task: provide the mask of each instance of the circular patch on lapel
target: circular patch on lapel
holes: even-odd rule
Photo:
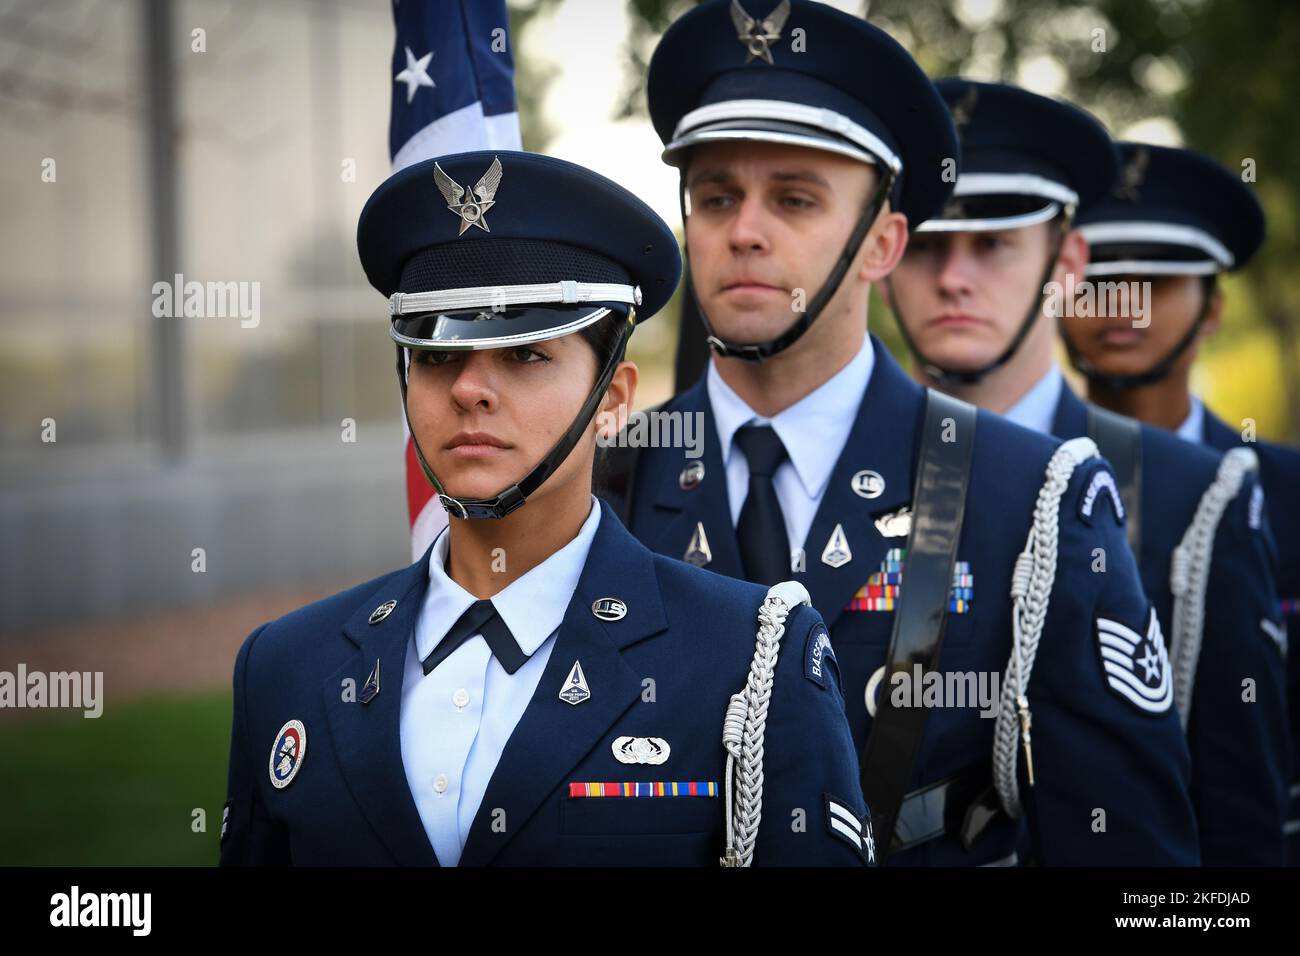
[[[628,609],[626,604],[619,599],[611,597],[599,599],[592,604],[592,614],[603,621],[618,621],[625,617]]]
[[[393,599],[382,604],[373,611],[369,618],[369,624],[374,625],[384,620],[392,611],[396,606],[397,602]]]
[[[871,470],[861,470],[854,474],[851,480],[851,487],[855,494],[866,499],[876,499],[885,491],[885,480],[878,472]]]
[[[696,460],[686,465],[679,474],[679,487],[685,491],[695,490],[701,484],[705,475],[705,468],[703,462]]]
[[[286,787],[293,781],[302,765],[306,753],[307,741],[304,723],[297,719],[286,722],[278,733],[270,755],[269,767],[270,781],[275,788],[282,789]]]

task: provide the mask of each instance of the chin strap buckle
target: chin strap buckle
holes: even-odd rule
[[[761,345],[737,345],[726,343],[714,335],[709,335],[706,340],[710,348],[714,353],[722,357],[733,357],[752,362],[761,362],[767,357]]]
[[[439,492],[437,496],[439,502],[451,516],[463,519],[504,518],[524,504],[526,499],[517,484],[493,498],[489,499],[459,499]]]

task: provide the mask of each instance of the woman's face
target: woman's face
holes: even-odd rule
[[[410,425],[429,466],[451,496],[481,498],[492,497],[528,475],[572,423],[595,382],[597,372],[595,352],[578,333],[529,345],[477,351],[445,352],[411,349],[407,402]],[[589,485],[598,423],[594,418],[585,437],[534,496],[567,485],[581,475]]]

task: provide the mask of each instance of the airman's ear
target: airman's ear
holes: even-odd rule
[[[1221,289],[1216,281],[1209,293],[1210,297],[1202,326],[1201,337],[1205,338],[1217,334],[1221,326],[1224,297]]]
[[[891,211],[887,202],[864,240],[858,274],[865,282],[876,283],[892,272],[901,259],[908,240],[907,218],[901,213]]]
[[[1058,256],[1054,278],[1062,282],[1065,276],[1072,275],[1076,286],[1085,279],[1087,267],[1090,261],[1090,249],[1086,240],[1078,229],[1070,229],[1062,239],[1060,252]]]
[[[607,391],[594,419],[597,435],[603,439],[613,439],[626,424],[629,413],[633,406],[637,386],[639,379],[639,370],[634,362],[623,360],[616,368]]]

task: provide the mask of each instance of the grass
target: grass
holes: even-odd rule
[[[222,807],[225,797],[231,711],[229,690],[197,694],[143,697],[106,709],[100,718],[42,716],[0,728],[0,866],[67,865],[71,866],[214,865],[217,859]],[[206,811],[206,832],[194,832],[195,809]]]

